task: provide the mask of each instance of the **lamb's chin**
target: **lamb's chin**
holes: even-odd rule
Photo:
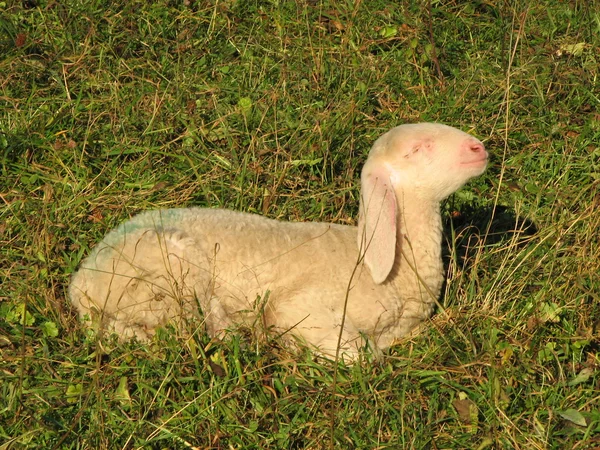
[[[469,172],[470,177],[478,176],[482,174],[486,169],[488,161],[487,157],[478,160],[465,162],[460,162],[460,168]]]

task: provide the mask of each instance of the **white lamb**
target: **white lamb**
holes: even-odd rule
[[[84,261],[72,280],[68,295],[81,316],[125,338],[149,339],[157,328],[169,322],[181,325],[190,319],[202,319],[210,336],[218,336],[237,325],[263,326],[281,335],[298,337],[324,355],[334,356],[337,349],[351,359],[366,346],[376,349],[387,348],[430,316],[441,289],[443,274],[441,251],[442,227],[439,203],[471,178],[482,174],[487,164],[488,154],[479,140],[457,129],[439,124],[421,123],[399,126],[386,133],[375,142],[361,175],[361,201],[358,227],[324,223],[297,223],[276,221],[256,215],[226,210],[193,208],[149,211],[136,216],[109,233]]]

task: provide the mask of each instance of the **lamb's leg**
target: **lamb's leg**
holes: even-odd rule
[[[361,350],[365,345],[364,337],[347,316],[343,322],[344,328],[340,336],[340,331],[342,324],[342,315],[336,311],[323,305],[317,307],[303,308],[299,305],[306,303],[287,298],[285,302],[275,304],[268,312],[266,316],[266,323],[275,326],[274,331],[282,336],[289,342],[293,342],[292,337],[297,338],[304,344],[314,348],[318,354],[319,353],[329,358],[335,358],[339,343],[339,356],[347,360],[353,360],[357,358]]]

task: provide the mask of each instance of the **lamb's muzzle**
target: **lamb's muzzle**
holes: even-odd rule
[[[457,129],[440,124],[422,123],[396,127],[379,138],[374,144],[361,174],[361,201],[358,227],[321,223],[280,222],[255,215],[225,210],[193,208],[150,211],[134,217],[109,233],[82,263],[71,282],[68,295],[82,317],[125,338],[149,339],[158,327],[170,322],[180,326],[202,320],[209,334],[216,336],[239,324],[265,327],[288,337],[294,336],[326,355],[334,355],[341,335],[341,352],[352,358],[366,345],[383,350],[431,315],[443,281],[440,201],[485,170],[488,154],[480,141]],[[346,318],[342,318],[347,297]]]

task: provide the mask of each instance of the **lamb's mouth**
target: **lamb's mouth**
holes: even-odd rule
[[[486,157],[475,160],[465,162],[461,162],[461,165],[464,166],[470,167],[471,166],[478,166],[487,164],[488,160],[488,159],[487,155]]]

